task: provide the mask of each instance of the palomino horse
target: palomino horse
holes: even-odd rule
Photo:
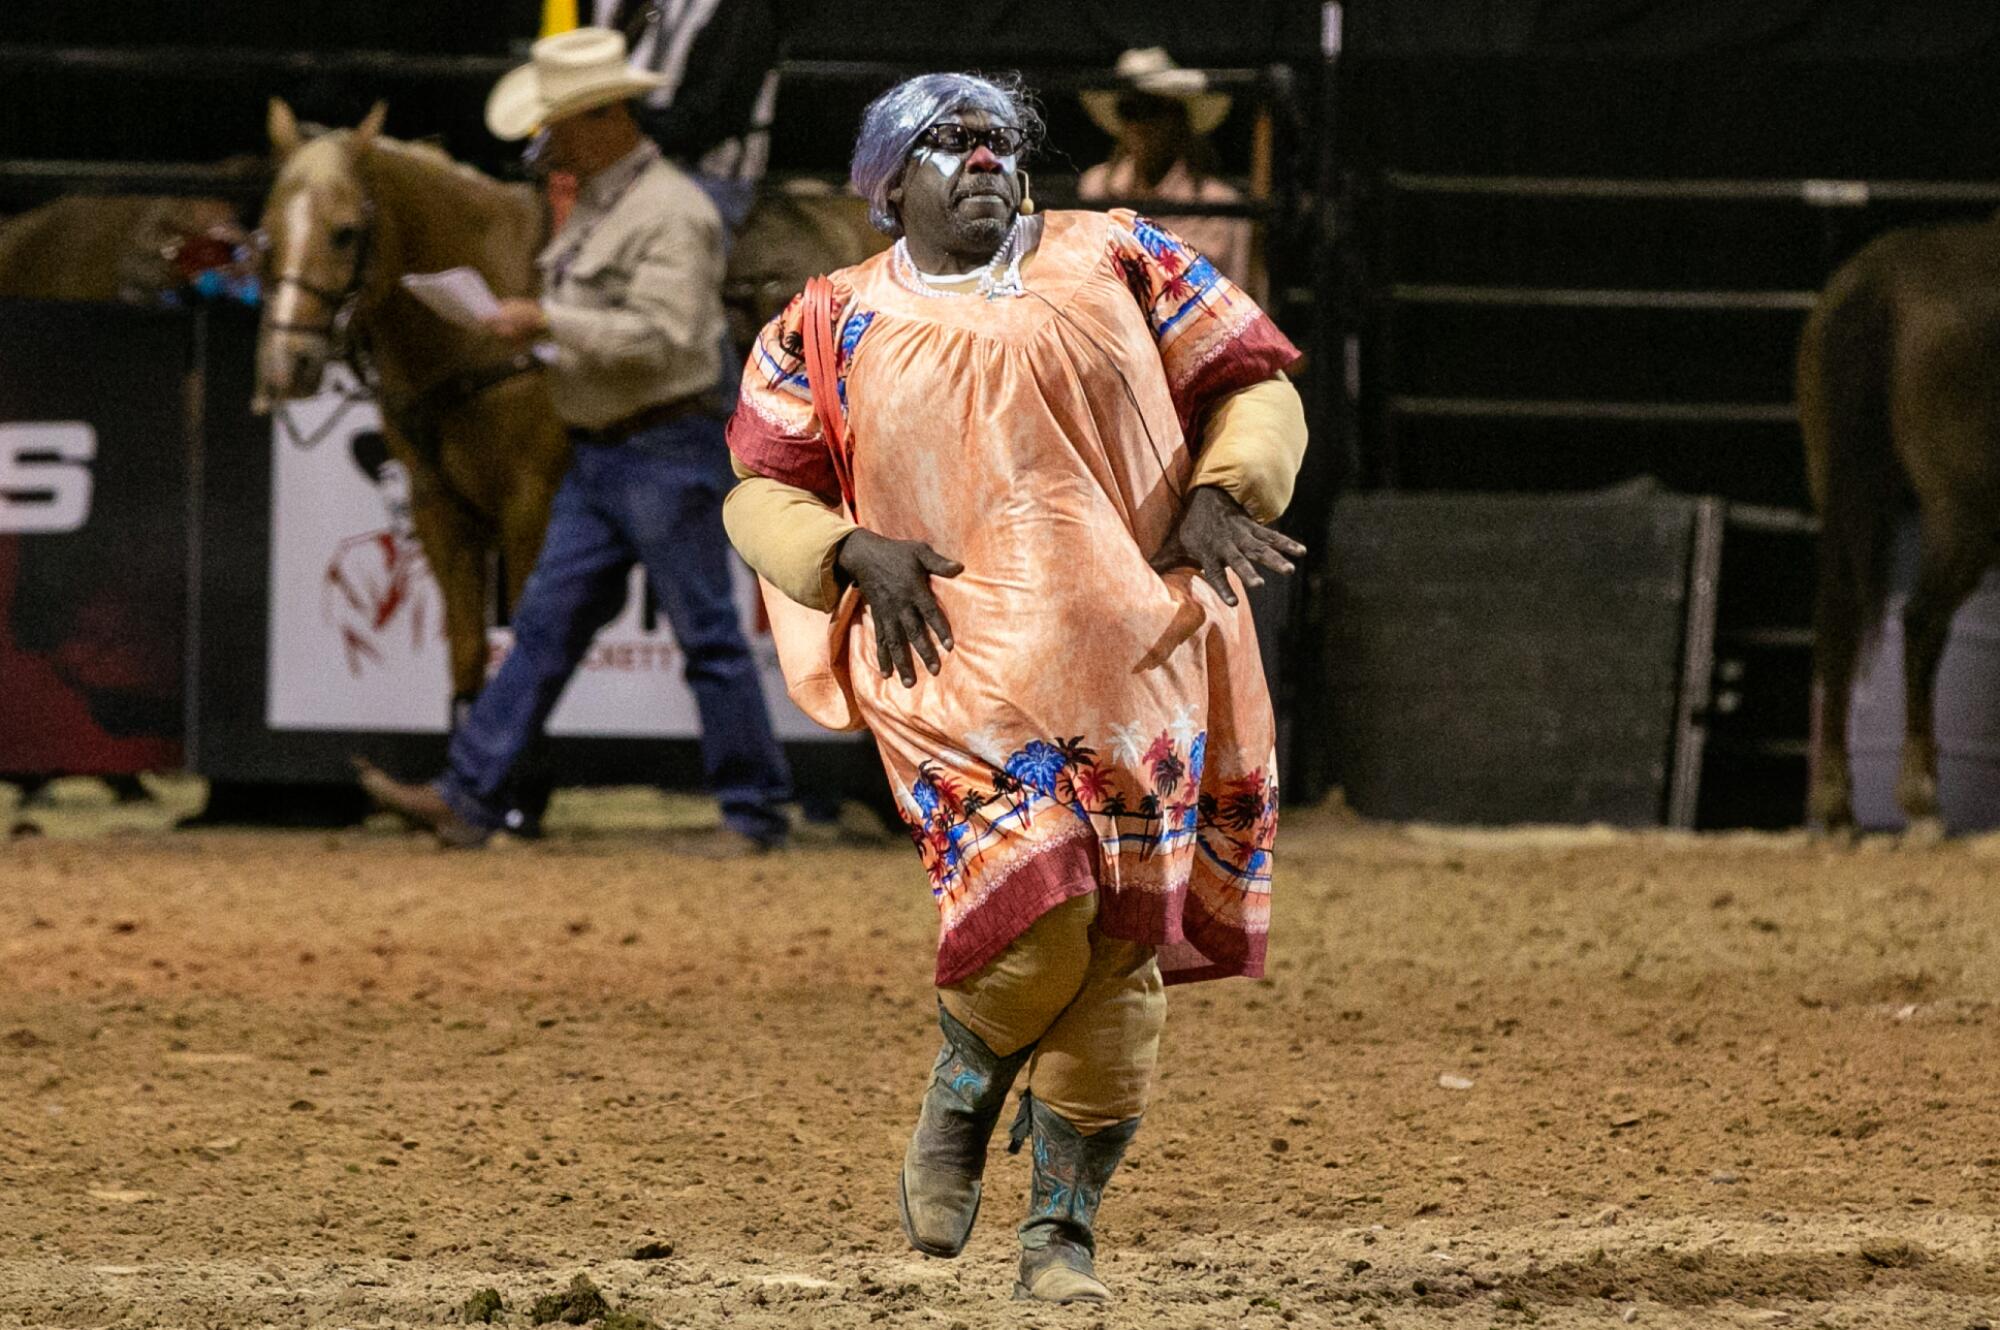
[[[535,293],[534,259],[545,229],[545,211],[533,190],[495,181],[429,147],[382,138],[380,105],[358,128],[305,139],[287,105],[272,101],[269,129],[281,166],[265,210],[269,283],[259,350],[259,396],[265,402],[312,394],[330,360],[350,349],[370,371],[390,447],[411,472],[414,522],[445,599],[454,693],[461,700],[478,691],[484,671],[484,569],[489,552],[500,552],[512,601],[531,568],[545,529],[549,504],[570,453],[541,375],[492,339],[442,321],[399,287],[400,275],[465,265],[478,269],[501,298]],[[771,194],[761,199],[734,245],[725,293],[738,342],[743,344],[815,274],[859,262],[888,244],[867,225],[865,202],[845,196]]]
[[[570,460],[570,443],[533,357],[438,317],[399,286],[402,275],[465,266],[478,270],[500,298],[535,294],[535,260],[546,226],[541,200],[529,187],[499,183],[432,148],[382,137],[383,106],[379,103],[359,127],[306,138],[287,104],[273,100],[267,128],[280,165],[262,219],[268,243],[266,300],[258,348],[259,405],[314,394],[330,361],[343,356],[355,364],[378,398],[388,447],[410,472],[413,522],[443,594],[453,693],[460,702],[476,693],[484,681],[487,573],[490,556],[499,555],[510,603],[517,598],[539,551],[555,490]]]
[[[1821,517],[1815,651],[1820,697],[1811,816],[1833,833],[1848,833],[1853,825],[1846,728],[1857,655],[1883,613],[1893,524],[1912,496],[1918,516],[1922,550],[1916,585],[1903,610],[1906,732],[1896,795],[1915,838],[1940,836],[1933,706],[1936,677],[1953,615],[2000,553],[2000,233],[2000,221],[1898,230],[1877,239],[1835,273],[1806,324],[1798,360],[1797,392],[1810,488]]]

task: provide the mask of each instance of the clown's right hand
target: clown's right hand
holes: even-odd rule
[[[844,538],[836,554],[835,565],[840,575],[857,587],[873,619],[876,637],[876,664],[883,678],[896,673],[906,687],[915,687],[916,677],[911,657],[911,648],[934,677],[941,669],[937,645],[949,652],[954,646],[951,629],[931,590],[930,577],[955,577],[963,572],[963,565],[936,552],[924,541],[890,539],[858,528]]]

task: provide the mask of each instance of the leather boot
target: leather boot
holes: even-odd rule
[[[939,1021],[945,1037],[904,1161],[899,1188],[899,1211],[906,1236],[915,1250],[946,1259],[960,1254],[968,1240],[979,1209],[987,1147],[1013,1081],[1032,1053],[1032,1045],[1005,1057],[996,1056],[978,1036],[954,1019],[940,1002]]]
[[[1018,1229],[1022,1252],[1014,1298],[1058,1303],[1111,1301],[1111,1291],[1094,1275],[1094,1222],[1103,1192],[1139,1125],[1138,1116],[1084,1136],[1073,1124],[1029,1094],[1024,1094],[1009,1149],[1013,1152],[1032,1134],[1032,1178],[1029,1217]]]
[[[478,848],[492,836],[492,830],[466,821],[442,796],[435,785],[399,782],[361,757],[352,759],[363,789],[378,806],[402,817],[414,825],[431,829],[443,846],[456,849]]]

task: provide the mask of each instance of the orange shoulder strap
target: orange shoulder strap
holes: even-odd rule
[[[844,410],[839,390],[834,320],[834,293],[831,281],[823,274],[809,279],[805,289],[803,332],[806,369],[813,406],[827,444],[838,484],[850,513],[855,510],[850,451]]]

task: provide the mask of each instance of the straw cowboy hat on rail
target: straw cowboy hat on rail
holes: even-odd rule
[[[1117,60],[1113,73],[1128,86],[1123,89],[1082,92],[1081,101],[1093,121],[1114,138],[1120,137],[1125,117],[1120,110],[1120,101],[1134,93],[1183,103],[1190,127],[1196,134],[1207,134],[1221,124],[1230,111],[1231,99],[1227,94],[1210,91],[1203,71],[1179,67],[1163,47],[1126,50]]]
[[[485,111],[487,128],[501,140],[521,140],[554,121],[648,93],[666,82],[662,75],[630,68],[624,35],[611,29],[584,27],[542,38],[531,47],[531,61],[503,75],[489,96]]]

